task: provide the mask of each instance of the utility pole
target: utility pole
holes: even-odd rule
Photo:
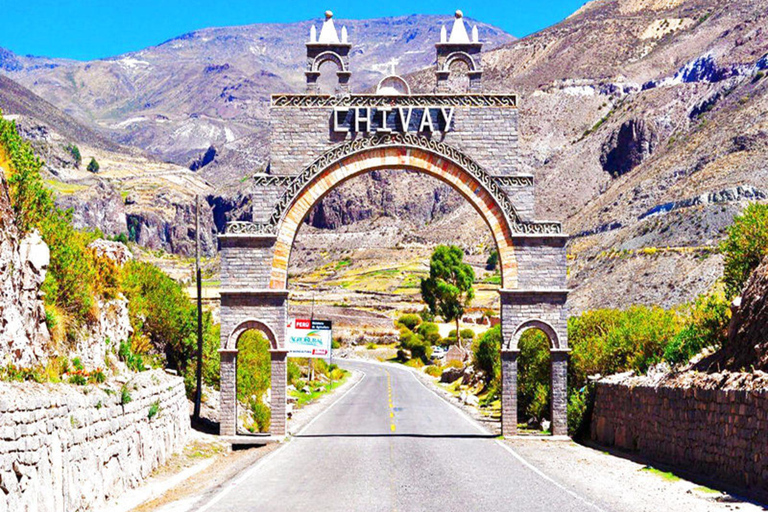
[[[196,390],[195,394],[193,418],[199,422],[200,415],[202,392],[202,366],[203,348],[202,325],[202,290],[200,260],[200,200],[199,194],[195,196],[196,211],[195,224],[195,260],[196,276],[197,298],[197,357],[196,380]]]
[[[308,362],[309,370],[308,372],[310,381],[314,381],[315,374],[315,370],[314,359],[310,357]],[[310,319],[310,329],[313,322],[314,316],[315,294],[313,290],[312,295],[312,299]]]

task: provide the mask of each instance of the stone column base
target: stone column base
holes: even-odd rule
[[[520,353],[520,350],[502,350],[501,355],[502,389],[501,403],[502,413],[502,427],[501,432],[504,437],[509,437],[517,434],[517,359]]]

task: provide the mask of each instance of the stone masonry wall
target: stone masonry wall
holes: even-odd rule
[[[121,402],[121,383],[79,387],[64,384],[0,383],[0,507],[0,512],[47,511],[66,512],[86,510],[103,510],[105,500],[116,497],[127,489],[135,487],[183,446],[189,432],[189,411],[183,381],[160,370],[138,373],[127,383],[132,400],[123,406]],[[159,403],[159,412],[149,419],[149,411],[154,403]]]
[[[740,488],[746,488],[763,499],[768,498],[768,388],[754,389],[720,389],[714,388],[657,386],[647,383],[602,381],[597,384],[596,397],[591,429],[591,439],[601,444],[638,452],[653,461],[718,480]]]
[[[436,132],[435,139],[456,147],[473,158],[492,175],[515,175],[519,173],[518,130],[518,112],[516,108],[498,107],[455,107],[453,130],[445,133]],[[271,107],[271,174],[294,175],[299,173],[316,158],[336,145],[364,134],[333,132],[331,124],[333,107]]]

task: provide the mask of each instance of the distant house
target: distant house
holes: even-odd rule
[[[447,352],[445,356],[445,362],[449,363],[453,361],[464,362],[469,354],[457,345],[452,345]]]

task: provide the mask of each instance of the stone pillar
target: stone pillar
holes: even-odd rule
[[[286,427],[287,419],[286,415],[287,373],[287,350],[277,349],[270,351],[271,355],[271,424],[270,431],[271,435],[280,437],[285,436],[287,432]]]
[[[501,402],[502,414],[502,435],[506,437],[517,435],[517,361],[520,351],[518,350],[502,350],[501,354],[502,390]]]
[[[567,374],[568,354],[571,349],[551,349],[551,384],[552,396],[551,405],[552,433],[557,436],[564,435],[568,435],[567,420]]]
[[[227,436],[234,436],[237,432],[237,408],[236,385],[236,359],[238,351],[235,349],[220,349],[219,352],[221,361],[220,366],[220,435]]]

